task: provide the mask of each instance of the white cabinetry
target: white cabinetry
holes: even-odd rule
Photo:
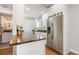
[[[46,40],[40,40],[42,41],[37,41],[29,43],[21,44],[22,45],[17,45],[17,55],[45,55],[45,46]]]
[[[10,41],[12,37],[12,32],[3,32],[2,35],[2,43],[5,43]]]

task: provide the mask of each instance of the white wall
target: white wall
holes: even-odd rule
[[[13,35],[14,35],[18,34],[16,32],[16,25],[22,26],[24,29],[24,4],[13,4]]]
[[[40,18],[41,19],[36,18],[35,20],[36,24],[36,29],[41,29],[42,27],[42,19]]]
[[[64,12],[64,20],[63,25],[64,23],[63,29],[63,33],[64,45],[63,43],[64,50],[64,54],[67,54],[71,49],[76,51],[79,52],[79,39],[78,41],[79,37],[79,26],[78,28],[79,22],[79,15],[78,17],[79,13],[79,5],[65,5]]]
[[[69,20],[70,14],[69,16],[70,12],[70,8],[69,5],[64,5],[64,10],[62,11],[64,11],[63,24],[63,54],[67,54],[69,51]]]
[[[47,24],[48,14],[46,12],[42,17],[42,27],[43,29],[47,29]]]
[[[79,5],[70,5],[70,11],[69,24],[69,45],[70,49],[72,49],[79,52]]]
[[[32,30],[35,28],[36,28],[36,23],[34,19],[25,18],[24,23],[24,39],[25,41],[32,40],[33,34]]]

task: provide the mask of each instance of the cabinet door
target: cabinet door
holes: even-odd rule
[[[12,37],[12,32],[7,33],[9,32],[6,32],[2,33],[2,43],[6,43],[10,41]]]

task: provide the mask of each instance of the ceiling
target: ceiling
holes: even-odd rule
[[[40,18],[43,14],[47,12],[47,8],[48,8],[53,4],[26,4],[24,5],[25,7],[24,11],[25,9],[25,17],[30,18]],[[0,4],[0,6],[4,7],[5,8],[13,9],[12,6],[13,8],[12,4]]]
[[[48,5],[35,4],[25,4],[25,16],[29,18],[41,18],[42,15],[47,12],[47,9]],[[29,10],[26,9],[29,8]]]
[[[13,5],[12,7],[12,4],[0,4],[0,6],[5,7],[3,8],[8,8],[12,9]]]
[[[39,4],[47,8],[51,7],[53,4]]]

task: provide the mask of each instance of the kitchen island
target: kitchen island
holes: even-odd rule
[[[32,42],[40,41],[41,39],[38,40],[29,40],[29,41],[23,41],[18,43],[18,41],[17,41],[17,36],[12,36],[12,38],[11,38],[12,42],[11,41],[7,43],[2,43],[0,44],[0,55],[16,55],[16,46],[20,44],[26,44],[26,43],[31,43]],[[45,40],[45,39],[42,39]],[[10,42],[11,42],[11,43]]]

